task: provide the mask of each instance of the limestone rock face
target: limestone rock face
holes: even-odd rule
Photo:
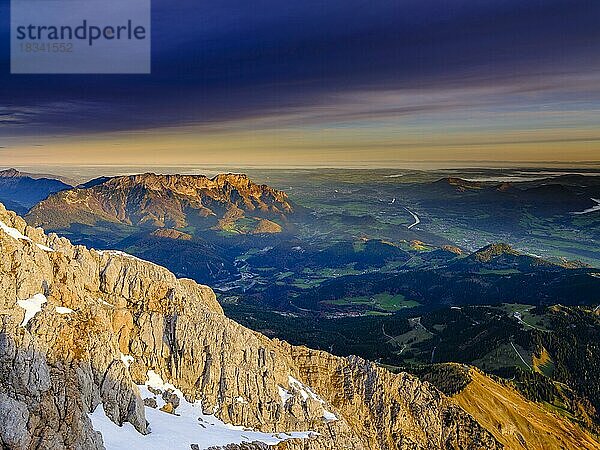
[[[36,204],[27,215],[29,223],[52,229],[64,229],[75,223],[92,225],[99,221],[163,228],[183,228],[192,223],[198,225],[202,224],[219,229],[226,229],[246,215],[259,223],[261,219],[285,218],[293,209],[285,193],[267,186],[254,183],[244,174],[221,174],[211,178],[193,175],[159,175],[147,173],[143,174],[102,179],[88,185],[59,192]]]
[[[349,449],[500,449],[500,444],[470,416],[433,387],[407,374],[395,375],[358,357],[342,358],[268,338],[243,327],[224,316],[212,290],[187,279],[178,279],[164,268],[119,252],[87,250],[55,235],[46,236],[0,205],[0,436],[4,449],[103,449],[102,435],[94,430],[88,414],[101,405],[109,419],[119,425],[128,422],[141,434],[149,433],[140,387],[152,372],[181,390],[188,401],[200,400],[206,413],[213,414],[224,422],[266,432],[314,431],[312,438],[284,441],[277,448],[294,450]],[[177,414],[178,400],[168,391],[161,393],[167,411]],[[226,448],[265,448],[259,442]],[[149,408],[157,403],[146,399]]]

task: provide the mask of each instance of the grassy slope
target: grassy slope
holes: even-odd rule
[[[471,374],[473,381],[461,392],[453,397],[456,402],[494,435],[501,442],[509,449],[549,450],[568,449],[578,450],[585,449],[600,449],[600,444],[583,431],[576,425],[545,410],[538,405],[527,400],[514,390],[500,384],[476,370],[472,370]]]

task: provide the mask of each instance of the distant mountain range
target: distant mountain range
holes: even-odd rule
[[[49,178],[43,176],[24,173],[14,169],[0,170],[0,202],[3,202],[8,208],[12,209],[21,214],[26,213],[33,205],[46,198],[51,194],[73,187],[57,179]]]
[[[260,242],[259,237],[281,234],[288,228],[290,216],[295,212],[285,193],[264,185],[256,184],[243,174],[222,174],[211,178],[193,175],[161,175],[146,173],[137,175],[97,178],[73,188],[66,189],[52,194],[32,207],[25,216],[28,223],[65,235],[77,243],[102,249],[113,248],[130,252],[140,257],[165,265],[177,274],[207,283],[230,278],[237,275],[234,258],[239,250],[231,239],[247,237],[250,242]]]
[[[449,198],[459,201],[468,201],[475,207],[492,202],[497,202],[499,207],[508,206],[514,208],[520,204],[531,204],[540,209],[555,211],[582,209],[588,206],[593,206],[593,201],[589,198],[600,195],[600,182],[594,177],[575,175],[565,175],[558,177],[526,182],[471,181],[455,177],[446,177],[433,182],[420,183],[413,185],[413,190],[419,190],[424,199],[428,199],[433,202]]]
[[[513,238],[526,239],[544,225],[538,218],[555,218],[554,231],[576,219],[593,237],[593,229],[586,225],[594,216],[575,216],[569,212],[586,210],[600,194],[597,178],[574,175],[566,175],[545,180],[515,183],[467,180],[453,176],[427,182],[398,184],[394,188],[400,204],[409,204],[420,216],[417,226],[411,229],[396,221],[399,215],[409,215],[405,208],[392,203],[361,209],[371,201],[377,201],[371,186],[363,183],[352,184],[361,194],[353,193],[351,202],[335,189],[325,205],[311,205],[312,194],[293,192],[297,203],[293,205],[285,192],[253,181],[243,174],[222,174],[211,178],[197,175],[159,175],[151,173],[111,177],[102,176],[73,187],[59,180],[23,173],[11,169],[0,172],[0,198],[12,209],[24,215],[29,223],[68,236],[73,242],[98,248],[118,248],[165,265],[179,275],[192,277],[201,282],[222,281],[238,275],[239,262],[234,260],[249,251],[243,259],[264,273],[272,268],[296,272],[301,279],[301,272],[311,270],[316,274],[327,268],[337,270],[323,273],[325,279],[350,269],[355,271],[393,269],[394,265],[427,266],[445,265],[460,252],[465,241],[450,239],[445,230],[448,226],[471,231],[475,243],[488,233],[488,242]],[[524,270],[528,267],[549,268],[555,263],[503,251],[494,259],[493,270]],[[468,272],[480,270],[479,263],[500,248],[481,250],[448,266],[449,270]],[[594,249],[584,246],[576,251],[595,257]],[[194,264],[198,252],[204,256],[204,264]],[[255,237],[283,235],[278,241]],[[471,251],[486,244],[478,242],[468,247]],[[568,245],[567,241],[554,240],[560,245]]]
[[[29,288],[30,278],[48,291],[48,304],[62,299],[61,311],[85,309],[98,298],[95,276],[99,276],[106,306],[118,305],[111,325],[122,331],[121,314],[141,314],[138,321],[164,331],[174,356],[161,369],[180,371],[184,345],[178,339],[186,312],[176,309],[180,287],[195,286],[187,279],[165,292],[161,276],[154,290],[142,289],[135,283],[145,277],[154,282],[162,264],[178,276],[215,287],[219,301],[228,316],[268,336],[346,356],[358,355],[394,370],[409,369],[448,394],[509,449],[518,441],[532,449],[548,449],[548,442],[561,442],[565,448],[596,448],[579,424],[592,433],[600,429],[600,396],[596,386],[598,323],[595,311],[600,300],[600,276],[595,262],[599,215],[591,206],[600,195],[600,177],[566,176],[528,182],[471,181],[456,177],[401,182],[370,183],[363,178],[321,174],[309,181],[302,172],[293,184],[287,173],[278,181],[269,174],[260,177],[294,195],[291,200],[286,193],[238,174],[206,176],[145,174],[97,178],[74,187],[60,180],[8,170],[1,172],[0,197],[7,196],[9,208],[27,212],[27,225],[11,213],[4,213],[0,236],[8,257],[26,264],[16,270],[5,266],[7,281],[16,273],[18,281],[4,284]],[[147,321],[139,301],[151,301],[147,310],[164,313],[165,324]],[[47,237],[31,226],[39,226],[99,251],[73,247],[53,234]],[[492,448],[497,444],[488,437],[452,448]],[[326,391],[332,377],[327,376],[311,379],[311,386]],[[262,405],[280,398],[281,389],[255,399]],[[339,422],[363,413],[351,408],[338,413]],[[76,264],[85,267],[85,275],[62,276]],[[215,322],[216,315],[205,321],[194,314],[194,329]],[[227,393],[217,404],[243,404]],[[106,288],[108,278],[118,280],[118,293]],[[39,262],[44,281],[29,275]],[[94,295],[72,296],[81,284]],[[547,405],[562,409],[550,420],[546,411]],[[43,251],[31,261],[24,249]],[[223,338],[225,343],[235,339],[241,328]],[[353,434],[364,425],[349,421]],[[248,349],[245,337],[234,352]],[[250,390],[241,397],[254,406]],[[466,365],[472,365],[496,376],[492,378]],[[185,348],[199,341],[197,337],[185,340]],[[262,341],[258,355],[266,348],[279,352]],[[511,405],[498,405],[502,398],[511,398]],[[460,363],[435,367],[434,362]],[[137,340],[123,355],[139,347]],[[364,435],[382,434],[369,428]],[[363,448],[380,448],[371,441]],[[214,338],[202,336],[203,346]],[[210,302],[220,309],[211,291]],[[312,364],[298,366],[312,372]],[[334,391],[347,392],[340,383]],[[118,330],[119,342],[127,340]],[[576,259],[588,256],[587,264]],[[45,280],[55,277],[49,288]],[[221,334],[221,321],[214,327]]]
[[[159,175],[147,173],[145,174],[97,179],[84,184],[79,187],[56,193],[33,207],[26,217],[33,224],[52,229],[68,228],[73,224],[93,225],[104,222],[152,228],[167,228],[182,229],[190,226],[202,229],[225,230],[234,230],[240,233],[276,233],[281,231],[285,216],[293,211],[286,194],[264,185],[255,184],[246,175],[224,174],[212,178],[190,175]]]

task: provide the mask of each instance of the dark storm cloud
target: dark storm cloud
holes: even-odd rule
[[[380,0],[372,1],[342,0],[289,2],[278,0],[239,1],[153,0],[152,48],[152,75],[137,76],[99,75],[30,76],[9,74],[8,33],[8,5],[0,6],[2,46],[0,56],[0,127],[9,133],[17,133],[27,124],[37,125],[37,132],[70,132],[152,128],[157,126],[215,122],[325,104],[328,97],[356,91],[386,91],[401,88],[431,90],[472,88],[508,84],[515,90],[546,90],[551,97],[554,89],[569,90],[569,75],[592,73],[600,67],[600,3],[596,0]]]

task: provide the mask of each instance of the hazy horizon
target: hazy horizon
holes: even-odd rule
[[[102,176],[123,176],[150,172],[160,174],[182,174],[214,176],[220,173],[229,172],[240,173],[253,172],[350,170],[363,171],[385,171],[392,172],[386,175],[393,177],[395,171],[447,172],[451,174],[462,174],[464,178],[472,177],[484,179],[492,174],[490,179],[506,177],[512,177],[516,181],[530,179],[538,179],[563,173],[596,176],[600,176],[600,162],[586,162],[574,163],[570,166],[559,162],[534,163],[526,164],[518,163],[511,165],[505,162],[503,166],[498,162],[490,162],[486,165],[466,165],[462,162],[457,162],[453,165],[448,163],[410,162],[402,165],[377,167],[365,165],[343,166],[254,166],[197,164],[177,165],[146,164],[142,165],[125,165],[115,164],[93,165],[64,164],[60,165],[43,164],[31,165],[0,165],[0,170],[12,168],[25,173],[57,176],[74,183],[81,183]]]

